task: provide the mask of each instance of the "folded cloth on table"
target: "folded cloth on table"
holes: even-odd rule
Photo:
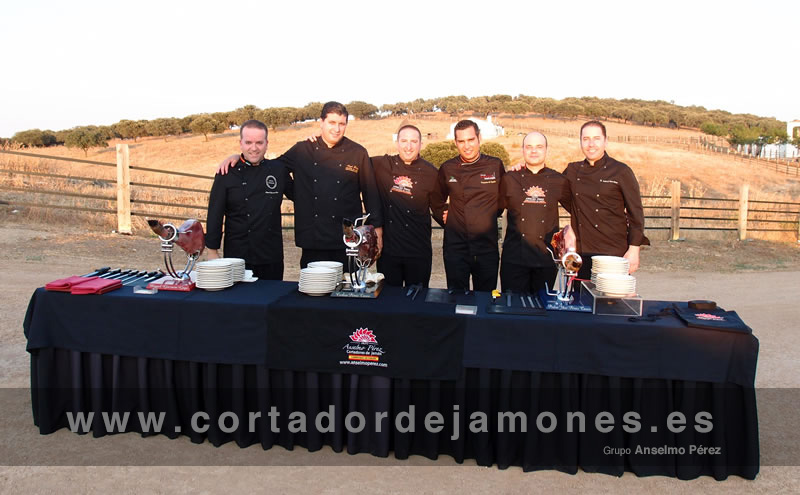
[[[116,279],[108,280],[110,279],[95,278],[79,284],[73,285],[70,292],[73,294],[103,294],[117,289],[123,286],[121,280]]]
[[[53,291],[70,292],[71,288],[72,287],[90,280],[98,279],[100,277],[93,277],[71,276],[71,277],[55,280],[45,285],[45,289],[49,291]]]
[[[753,330],[744,323],[735,311],[725,311],[720,308],[712,310],[697,310],[691,309],[681,304],[675,303],[673,306],[678,317],[689,327],[735,332],[751,334]]]

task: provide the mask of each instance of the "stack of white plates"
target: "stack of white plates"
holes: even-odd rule
[[[318,267],[331,268],[337,271],[338,275],[338,281],[342,281],[343,269],[343,263],[336,261],[316,261],[314,262],[309,262],[307,266],[310,267]]]
[[[234,283],[242,281],[245,277],[245,260],[240,258],[221,258],[232,262],[232,267],[233,279]]]
[[[597,276],[602,273],[617,274],[628,275],[629,271],[629,262],[626,258],[614,256],[592,256],[592,260],[591,281],[597,286]]]
[[[226,259],[215,259],[211,260],[196,263],[197,270],[196,287],[207,290],[219,290],[233,286],[234,281],[233,272],[233,262]]]
[[[636,281],[635,277],[626,274],[606,273],[601,273],[597,275],[596,288],[608,296],[617,297],[623,297],[636,293]]]
[[[300,270],[299,291],[309,295],[318,296],[330,294],[335,288],[341,277],[335,269],[326,267],[308,267]]]

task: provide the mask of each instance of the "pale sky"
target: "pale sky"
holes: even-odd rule
[[[31,128],[58,130],[87,124],[108,125],[123,119],[149,119],[230,110],[243,106],[302,106],[311,101],[366,101],[375,105],[450,95],[522,94],[556,98],[589,96],[659,100],[789,120],[800,119],[800,66],[797,35],[800,1],[711,1],[629,2],[572,0],[560,2],[512,1],[304,1],[203,1],[140,0],[127,2],[20,0],[5,2],[0,15],[0,46],[4,55],[0,80],[0,137]]]

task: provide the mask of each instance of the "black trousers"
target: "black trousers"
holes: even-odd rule
[[[411,257],[395,256],[383,254],[377,261],[377,270],[384,275],[386,284],[394,286],[407,286],[415,284],[422,284],[426,289],[429,285],[432,267],[432,257]]]
[[[253,271],[254,276],[262,280],[283,280],[284,266],[283,259],[279,262],[264,264],[246,264],[245,268]]]
[[[499,263],[499,253],[495,252],[478,255],[471,255],[467,253],[449,251],[445,250],[443,256],[448,289],[470,290],[470,277],[472,277],[472,289],[478,291],[491,291],[496,289]]]
[[[309,262],[320,261],[338,261],[343,263],[343,269],[346,273],[348,269],[348,263],[347,256],[345,252],[345,248],[344,245],[341,249],[327,250],[309,249],[303,248],[300,262],[301,268],[306,268]]]
[[[500,270],[501,287],[503,291],[525,292],[536,294],[541,289],[545,289],[545,282],[548,288],[552,290],[557,272],[555,264],[544,267],[530,267],[508,262],[503,260]]]

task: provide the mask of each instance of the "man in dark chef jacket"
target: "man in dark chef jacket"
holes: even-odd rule
[[[288,199],[293,199],[293,182],[286,165],[278,161],[264,159],[268,146],[268,130],[265,124],[256,120],[248,120],[240,126],[240,142],[241,154],[227,175],[216,174],[209,199],[205,240],[209,259],[218,258],[224,229],[224,253],[225,257],[244,258],[247,269],[251,269],[257,278],[279,280],[283,279],[283,251],[280,209],[284,193]]]
[[[383,251],[376,269],[385,276],[386,283],[397,286],[420,284],[428,288],[431,273],[432,261],[430,196],[437,179],[437,170],[433,165],[420,157],[421,131],[414,125],[402,125],[397,134],[397,154],[371,157],[384,214]]]
[[[502,290],[536,293],[546,285],[552,289],[557,270],[551,254],[547,249],[553,236],[559,229],[559,217],[558,204],[562,205],[567,211],[571,211],[571,195],[569,183],[562,174],[546,166],[547,138],[539,132],[531,132],[523,138],[522,147],[524,166],[507,172],[502,179],[501,193],[508,216],[508,224],[503,245],[500,274]]]
[[[591,272],[591,255],[623,256],[629,260],[631,274],[638,269],[640,246],[650,244],[644,233],[644,215],[638,182],[630,167],[610,157],[606,152],[607,138],[605,126],[600,121],[588,121],[580,129],[580,144],[585,157],[584,161],[569,163],[563,174],[569,180],[572,196],[571,225],[577,236],[577,249],[584,261],[579,276],[588,279]]]
[[[497,218],[502,212],[502,202],[500,194],[500,184],[505,170],[501,159],[480,153],[480,129],[473,120],[461,120],[454,126],[454,137],[459,156],[444,162],[438,171],[437,184],[433,191],[431,204],[435,219],[444,226],[443,256],[448,289],[469,290],[471,277],[473,290],[490,291],[496,289],[499,260]],[[449,197],[449,206],[444,203]]]
[[[323,105],[320,122],[321,140],[314,141],[304,140],[298,142],[277,159],[287,166],[294,180],[295,204],[295,244],[302,249],[301,268],[305,268],[309,262],[329,260],[339,261],[346,265],[347,261],[343,240],[342,219],[346,218],[352,221],[361,216],[363,211],[370,213],[367,223],[375,227],[379,253],[382,247],[383,212],[375,183],[375,177],[366,148],[344,136],[349,114],[343,104],[331,101]],[[236,157],[230,157],[220,164],[218,172],[224,175]],[[362,197],[366,209],[362,211]]]

